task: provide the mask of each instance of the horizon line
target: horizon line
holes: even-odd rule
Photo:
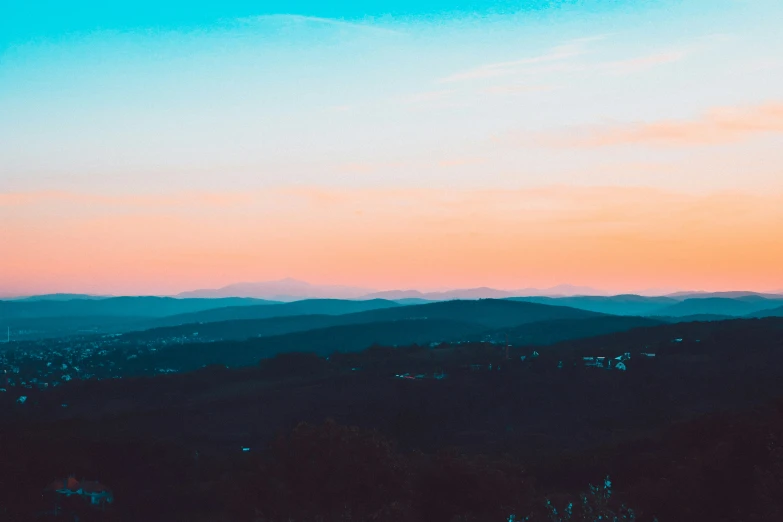
[[[215,288],[200,288],[173,293],[153,293],[123,294],[76,291],[60,291],[25,293],[0,293],[0,300],[18,300],[39,297],[71,296],[75,299],[86,297],[105,298],[138,297],[152,297],[182,299],[241,299],[274,300],[279,297],[294,300],[319,299],[359,300],[385,299],[377,294],[404,293],[418,293],[424,296],[433,296],[452,293],[484,291],[512,294],[499,297],[455,297],[454,300],[464,300],[521,297],[551,297],[555,298],[574,297],[614,297],[626,295],[635,295],[643,297],[665,297],[686,294],[725,294],[740,293],[764,295],[783,295],[783,288],[771,290],[731,289],[726,290],[690,289],[647,289],[627,291],[609,291],[584,285],[576,285],[564,283],[548,287],[500,288],[491,286],[450,287],[445,289],[423,290],[414,287],[380,290],[369,288],[356,287],[346,284],[315,284],[292,278],[284,278],[275,280],[233,283]],[[328,292],[328,288],[341,288],[361,292],[355,296],[317,295],[305,293],[280,293],[263,297],[241,295],[191,296],[186,294],[217,292],[234,286],[274,284],[285,282],[303,284],[313,287],[314,292],[323,291]],[[557,288],[569,287],[593,291],[587,292],[557,292]],[[389,297],[388,300],[415,298],[417,297]]]

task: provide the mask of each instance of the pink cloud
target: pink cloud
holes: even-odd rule
[[[714,145],[735,142],[762,134],[783,134],[783,103],[772,102],[766,104],[747,107],[725,107],[712,109],[696,118],[688,120],[666,120],[654,122],[611,125],[601,125],[574,129],[538,137],[537,141],[548,145],[562,147],[585,147],[589,148],[628,145],[663,146],[685,146]]]
[[[465,166],[485,163],[487,159],[481,158],[457,158],[453,159],[447,160],[442,160],[438,162],[438,166],[445,168]]]
[[[660,65],[677,62],[683,59],[687,56],[687,52],[682,50],[676,50],[674,51],[664,52],[630,59],[604,63],[599,68],[611,71],[617,73],[624,73],[635,72],[648,69]]]

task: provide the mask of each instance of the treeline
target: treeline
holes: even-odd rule
[[[533,346],[505,351],[505,347],[482,343],[396,348],[376,346],[357,353],[332,353],[328,358],[306,353],[281,354],[241,370],[215,366],[189,373],[147,378],[75,382],[29,396],[25,405],[8,404],[0,421],[0,515],[15,521],[33,520],[47,509],[41,502],[41,488],[68,473],[112,487],[116,500],[109,513],[84,512],[80,520],[153,521],[324,521],[379,520],[443,522],[530,520],[562,522],[571,503],[572,520],[582,520],[580,492],[586,491],[591,503],[602,502],[606,514],[623,512],[622,505],[630,506],[639,522],[657,517],[660,522],[769,522],[783,520],[783,405],[770,401],[783,395],[779,371],[783,358],[783,320],[768,319],[655,327],[544,348],[532,359]],[[627,372],[583,367],[582,355],[615,355],[633,351]],[[427,374],[446,372],[447,379],[399,379],[396,373]],[[608,499],[602,484],[606,474],[616,483]],[[638,355],[644,350],[657,353],[653,359]]]
[[[318,425],[301,424],[260,451],[198,455],[178,447],[170,441],[116,441],[97,444],[65,437],[42,446],[42,439],[3,438],[2,520],[45,520],[46,505],[42,504],[40,491],[51,474],[102,472],[100,479],[113,488],[117,501],[104,513],[82,506],[79,520],[124,521],[168,521],[297,522],[320,521],[439,522],[527,520],[545,522],[614,520],[597,516],[618,515],[616,520],[714,522],[776,522],[783,516],[783,406],[742,414],[711,416],[678,426],[657,440],[535,460],[521,459],[514,454],[470,453],[447,447],[433,453],[403,451],[380,433],[328,422]],[[608,472],[614,484],[604,481]]]
[[[345,521],[413,522],[506,521],[510,518],[549,521],[548,495],[541,494],[523,462],[511,455],[468,454],[448,447],[434,454],[400,451],[394,443],[376,431],[348,427],[329,421],[319,425],[301,424],[287,434],[278,436],[264,451],[232,454],[193,454],[166,443],[155,444],[127,441],[89,445],[77,440],[53,441],[49,447],[36,446],[42,440],[5,440],[15,445],[17,451],[35,451],[39,458],[16,458],[3,446],[4,470],[26,479],[3,482],[3,508],[0,519],[13,521],[78,519],[84,521],[230,521],[234,522]],[[117,501],[103,512],[74,500],[60,503],[60,514],[55,518],[49,496],[44,499],[29,477],[63,470],[76,455],[82,463],[69,471],[79,476],[94,471],[98,461],[104,461],[101,480],[112,487]],[[590,495],[590,506],[604,514],[623,511],[619,498],[609,498],[603,490],[601,496]],[[580,502],[577,494],[554,494],[555,502]]]

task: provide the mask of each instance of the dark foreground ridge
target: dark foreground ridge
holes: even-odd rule
[[[561,510],[592,482],[601,490],[606,474],[613,478],[612,495],[604,509],[619,512],[623,503],[633,508],[637,520],[716,522],[779,520],[783,503],[783,420],[775,399],[783,396],[779,369],[783,363],[783,319],[770,318],[651,326],[545,346],[510,346],[481,342],[442,343],[436,346],[376,347],[351,353],[282,353],[244,368],[206,367],[189,373],[105,380],[73,380],[53,389],[29,389],[22,404],[15,393],[0,393],[0,455],[3,465],[0,505],[7,520],[40,520],[52,516],[52,503],[41,491],[52,481],[70,476],[99,483],[112,491],[112,502],[95,509],[74,496],[59,509],[81,514],[81,520],[163,521],[176,520],[386,520],[435,521],[524,519],[548,521],[546,497]]]

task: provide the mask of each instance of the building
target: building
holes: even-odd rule
[[[83,499],[92,506],[98,508],[103,508],[114,500],[112,491],[107,487],[99,482],[95,481],[80,481],[70,475],[67,479],[58,479],[51,483],[44,491],[52,493],[61,499],[64,498],[79,497]]]

